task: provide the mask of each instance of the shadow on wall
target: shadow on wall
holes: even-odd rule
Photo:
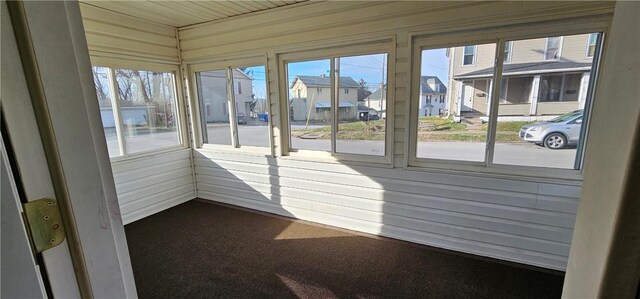
[[[576,187],[542,183],[458,175],[420,172],[406,170],[282,159],[201,150],[194,152],[198,190],[198,197],[215,201],[281,215],[444,248],[553,268],[563,268],[566,264],[580,189]],[[291,235],[286,224],[268,227],[269,242],[280,244],[272,249],[286,255],[301,254],[289,251],[301,244],[301,250],[321,264],[324,256],[313,256],[307,249],[327,250],[351,246],[353,236],[327,236],[320,239],[313,235]],[[311,285],[340,296],[348,291],[327,283],[331,278],[293,272],[273,270],[281,283],[294,292],[296,284]],[[358,266],[364,269],[383,260],[375,256],[369,260],[358,260]],[[352,263],[347,269],[335,264],[335,275],[347,273],[355,267]],[[506,281],[517,281],[518,277],[497,275]],[[362,296],[377,295],[373,288],[369,294],[364,287]],[[381,281],[394,281],[394,276],[380,277]],[[384,257],[394,256],[395,252],[383,252]],[[247,283],[246,289],[260,286]],[[465,269],[465,264],[459,264],[460,269]],[[463,272],[458,274],[481,275]],[[456,280],[455,274],[449,279]]]

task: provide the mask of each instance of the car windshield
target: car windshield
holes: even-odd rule
[[[562,122],[569,120],[574,117],[582,114],[582,110],[577,110],[557,117],[548,121],[549,122],[555,123]]]

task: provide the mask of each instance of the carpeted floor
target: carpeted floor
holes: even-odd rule
[[[191,201],[125,226],[139,298],[214,298],[218,297],[329,298],[557,298],[561,295],[563,274],[546,271],[538,271],[487,259],[482,259],[384,238],[374,238],[354,233],[199,201]]]

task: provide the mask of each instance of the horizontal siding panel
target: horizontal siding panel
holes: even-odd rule
[[[501,191],[474,189],[466,187],[462,187],[442,185],[436,185],[428,187],[420,186],[416,184],[403,182],[399,181],[395,183],[384,184],[384,188],[371,186],[367,187],[352,185],[339,184],[340,178],[334,175],[324,177],[326,180],[321,181],[305,179],[300,177],[272,176],[236,171],[231,171],[218,168],[202,168],[196,165],[196,171],[197,175],[204,175],[234,178],[247,181],[266,183],[277,185],[296,185],[304,189],[320,191],[329,190],[331,194],[341,194],[363,198],[379,200],[383,200],[385,192],[392,191],[399,191],[405,193],[418,194],[476,201],[480,202],[495,203],[524,207],[535,207],[536,199],[536,195],[522,194],[517,194]],[[279,169],[278,173],[286,172],[286,169]]]
[[[538,194],[538,183],[523,180],[513,179],[505,179],[487,178],[480,175],[457,175],[433,172],[419,171],[411,171],[403,169],[392,169],[350,165],[346,165],[337,163],[323,163],[286,159],[276,159],[268,157],[261,157],[253,155],[242,155],[225,152],[221,152],[215,153],[203,151],[194,152],[196,165],[207,166],[208,163],[220,163],[231,162],[232,164],[224,166],[233,169],[243,170],[240,167],[245,164],[279,166],[310,170],[322,170],[323,174],[330,173],[334,173],[351,174],[361,176],[365,175],[372,178],[388,178],[406,181],[425,182],[429,182],[435,184],[444,184],[507,191],[512,191],[522,193]],[[233,168],[233,162],[237,167]]]
[[[186,166],[176,169],[167,169],[162,172],[155,173],[152,175],[134,180],[120,183],[121,184],[116,185],[118,192],[126,193],[134,190],[150,186],[167,182],[172,180],[176,178],[187,176],[192,174],[192,168],[188,165],[184,165]]]
[[[182,186],[186,184],[192,184],[192,188],[193,190],[192,176],[183,176],[174,178],[161,184],[149,184],[148,186],[144,186],[128,192],[119,193],[119,200],[120,204],[126,204],[138,200],[139,198],[148,197]]]
[[[143,156],[138,157],[134,157],[123,160],[117,160],[112,163],[112,169],[115,174],[140,169],[173,161],[177,160],[190,159],[190,149],[180,149],[167,152],[160,153],[154,154],[147,154]]]
[[[141,219],[160,212],[180,204],[186,202],[195,198],[195,192],[191,192],[180,196],[159,201],[158,199],[153,203],[142,208],[122,215],[123,224],[128,224]]]
[[[89,50],[92,57],[101,56],[111,57],[116,59],[123,58],[140,61],[144,59],[179,64],[176,28],[153,23],[97,7],[84,3],[80,3],[81,11]]]
[[[86,36],[89,47],[91,49],[102,50],[100,49],[109,50],[117,49],[123,54],[127,54],[131,52],[136,53],[150,53],[149,56],[160,57],[165,57],[169,58],[172,57],[177,59],[178,55],[178,51],[176,45],[159,45],[146,42],[102,35],[89,32]]]
[[[157,193],[128,202],[121,205],[121,213],[125,214],[130,213],[154,204],[158,202],[158,198],[164,198],[168,199],[180,197],[186,194],[193,194],[194,192],[193,186],[190,181],[188,184],[177,187],[167,188],[169,189]]]
[[[385,204],[396,204],[409,207],[425,208],[457,212],[462,214],[484,216],[499,219],[513,220],[525,223],[542,224],[567,229],[571,229],[575,220],[572,214],[549,211],[541,211],[495,204],[482,203],[448,198],[410,194],[399,192],[384,192],[384,200],[365,199],[311,190],[300,189],[295,186],[284,186],[248,181],[243,181],[234,178],[198,176],[198,190],[205,190],[207,186],[214,185],[247,190],[255,190],[263,192],[270,192],[277,195],[296,197],[317,201],[339,201],[341,205],[362,209],[366,209],[376,212],[381,212],[381,207]]]
[[[97,21],[110,24],[115,24],[122,27],[135,29],[140,31],[144,31],[155,34],[162,35],[169,37],[175,37],[175,28],[170,26],[166,26],[155,23],[149,22],[122,14],[89,5],[81,2],[80,7],[83,20],[88,20]]]
[[[121,160],[115,160],[111,162],[122,217],[125,224],[153,214],[191,199],[195,198],[195,185],[191,161],[191,149],[178,149],[166,152],[144,155],[137,157],[131,157]]]
[[[489,231],[534,237],[545,240],[566,243],[571,240],[571,229],[554,227],[546,225],[527,223],[520,221],[508,220],[436,209],[416,207],[392,202],[394,199],[386,199],[382,201],[365,200],[347,196],[326,194],[285,187],[276,187],[266,184],[257,184],[245,185],[239,181],[230,181],[226,179],[218,179],[215,184],[200,183],[198,191],[215,192],[242,196],[242,193],[253,192],[253,198],[262,198],[273,202],[279,201],[271,196],[277,196],[284,198],[293,198],[324,203],[339,207],[346,207],[378,214],[391,215],[419,220],[426,219],[430,222],[454,225],[469,228],[483,229]],[[395,199],[397,203],[402,199]],[[236,193],[237,189],[240,194]]]
[[[175,32],[168,36],[147,31],[140,30],[139,28],[133,28],[125,27],[119,24],[113,24],[96,21],[89,19],[84,19],[83,21],[85,28],[85,32],[88,34],[100,35],[99,34],[130,40],[136,40],[153,44],[166,46],[167,45],[176,44]]]

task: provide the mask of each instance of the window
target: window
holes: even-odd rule
[[[586,134],[583,124],[587,122],[592,100],[593,88],[590,83],[592,69],[596,69],[595,59],[587,63],[577,62],[567,65],[556,62],[545,63],[554,67],[527,68],[525,73],[517,68],[504,67],[496,77],[501,81],[497,89],[493,85],[496,57],[477,57],[476,62],[478,67],[471,71],[462,68],[458,61],[466,58],[447,55],[456,52],[424,46],[433,44],[432,40],[416,40],[415,48],[421,52],[419,63],[421,72],[420,83],[412,92],[428,90],[424,79],[433,76],[445,76],[453,86],[446,86],[447,110],[452,116],[448,118],[428,116],[424,108],[412,103],[412,126],[416,135],[412,135],[410,165],[466,169],[473,167],[491,168],[492,171],[512,173],[519,171],[512,166],[529,167],[530,173],[543,176],[572,175],[581,168],[582,151]],[[544,37],[547,42],[544,58],[558,59],[562,40],[571,48],[579,47],[584,40],[584,35]],[[534,47],[525,50],[526,45],[535,44],[538,39],[516,41],[523,47],[522,51],[537,51]],[[496,44],[477,45],[477,49],[496,49]],[[505,41],[505,51],[502,55],[507,55],[514,41]],[[452,161],[466,166],[452,166]],[[601,33],[597,33],[594,40],[598,40]],[[492,90],[496,90],[500,94],[492,95]],[[562,169],[573,171],[565,173]]]
[[[270,143],[268,121],[269,117],[266,84],[266,69],[262,64],[253,66],[233,67],[228,66],[217,70],[206,70],[196,72],[196,89],[200,107],[220,107],[220,109],[211,111],[207,109],[207,114],[201,112],[200,116],[202,144],[229,145],[236,147],[246,146],[269,147]],[[227,86],[236,87],[233,95],[227,94]],[[243,86],[249,89],[251,93],[242,91]]]
[[[109,156],[112,157],[119,156],[124,154],[121,150],[119,145],[118,130],[117,122],[114,113],[117,108],[112,100],[111,90],[110,89],[111,82],[110,69],[103,67],[97,67],[93,66],[93,74],[97,95],[103,127],[108,149]]]
[[[330,59],[295,61],[285,61],[289,92],[288,104],[289,120],[289,151],[294,152],[300,150],[325,151],[335,155],[358,155],[364,159],[386,156],[386,122],[381,116],[381,107],[387,106],[387,67],[388,55],[384,53],[373,54],[349,56],[336,56]],[[291,96],[299,86],[330,90],[334,93],[313,94],[309,97],[300,99]],[[350,93],[350,89],[365,90]],[[327,73],[332,74],[331,76],[322,75]]]
[[[508,90],[508,85],[509,79],[503,76],[501,86],[500,97],[499,99],[500,103],[506,103],[507,94]]]
[[[538,101],[541,102],[556,102],[560,101],[561,96],[561,92],[563,81],[563,75],[545,75],[540,77],[539,93],[540,93]]]
[[[562,37],[557,36],[559,37],[547,37],[546,40],[544,55],[544,60],[555,60],[560,59],[560,50],[562,42]]]
[[[473,65],[475,64],[476,56],[476,48],[475,44],[470,46],[464,46],[463,59],[463,65]]]
[[[387,54],[376,54],[353,56],[346,56],[335,58],[335,67],[339,76],[338,87],[347,90],[351,88],[360,88],[359,80],[363,79],[368,86],[378,86],[369,96],[370,101],[365,102],[362,117],[358,112],[358,93],[339,95],[336,101],[338,105],[335,143],[337,153],[344,153],[365,155],[384,156],[386,131],[385,120],[381,119],[376,108],[385,107],[387,101],[386,97],[387,93],[386,87],[387,83]],[[375,107],[371,102],[378,103]]]
[[[159,72],[143,70],[117,69],[102,67],[93,67],[94,79],[101,109],[101,113],[110,156],[112,157],[167,148],[181,145],[180,134],[178,130],[178,124],[177,101],[175,91],[175,81],[174,74],[170,72]],[[117,90],[117,95],[111,94],[111,90]]]
[[[308,94],[303,98],[300,97],[296,98],[289,96],[288,101],[290,141],[290,147],[294,149],[298,149],[324,151],[331,151],[332,130],[331,127],[331,98],[328,96],[322,96],[321,89],[316,87],[317,92]],[[316,86],[324,86],[331,87],[330,77],[323,75],[332,68],[329,59],[287,63],[287,76],[289,89],[294,90],[312,88]]]
[[[598,34],[596,33],[592,33],[588,35],[587,55],[587,57],[592,57],[594,56],[597,40]]]
[[[510,63],[511,61],[512,55],[513,41],[510,41],[505,43],[505,51],[503,59],[504,63]]]
[[[493,75],[493,52],[491,57],[478,57],[477,61],[482,61],[486,64],[477,64],[478,71],[469,71],[465,68],[461,67],[459,62],[453,63],[447,55],[447,48],[430,48],[421,50],[419,93],[442,93],[444,98],[452,98],[449,107],[442,107],[453,113],[451,117],[440,116],[440,107],[430,104],[431,95],[426,95],[426,103],[424,107],[417,107],[414,113],[416,130],[416,137],[415,157],[426,159],[442,159],[480,162],[484,160],[487,135],[487,128],[481,124],[486,121],[488,109],[487,98],[489,91],[487,86]],[[466,55],[471,48],[474,54],[476,49],[495,49],[495,44],[482,44],[470,46],[462,46]],[[468,60],[470,56],[466,56],[457,59]],[[447,86],[444,82],[451,82],[452,86]],[[491,53],[491,51],[483,51],[480,53]],[[449,67],[452,62],[454,67]]]

